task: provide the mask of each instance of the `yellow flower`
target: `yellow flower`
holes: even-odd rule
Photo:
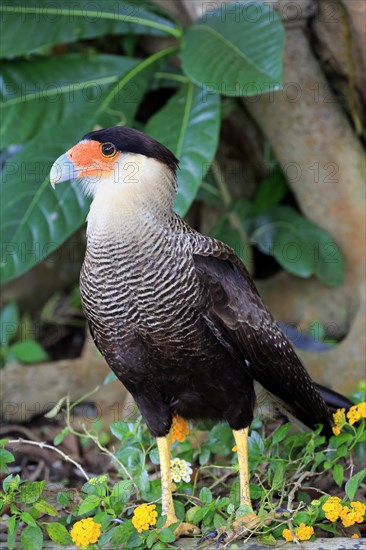
[[[71,537],[76,546],[81,547],[86,547],[90,544],[97,542],[100,536],[101,524],[97,523],[91,518],[87,518],[76,522],[70,532]]]
[[[366,510],[366,504],[363,503],[358,501],[353,501],[350,503],[354,513],[355,521],[358,523],[362,523]]]
[[[234,445],[232,449],[232,452],[237,452],[237,445]]]
[[[176,441],[183,442],[188,434],[189,432],[189,427],[187,421],[182,418],[179,416],[174,416],[170,433],[172,438],[172,444]]]
[[[365,402],[357,404],[351,407],[347,413],[347,418],[350,425],[352,425],[356,422],[362,418],[366,418],[366,402]]]
[[[296,537],[299,541],[309,540],[314,533],[314,530],[312,526],[307,526],[303,523],[301,523],[300,526],[295,529],[295,533]],[[283,539],[284,537],[287,542],[290,542],[294,540],[294,538],[290,530],[291,529],[284,529],[282,533]]]
[[[332,429],[334,434],[334,435],[338,436],[341,432],[342,427],[343,427],[346,422],[345,413],[345,408],[341,408],[343,409],[338,409],[333,415],[334,425]]]
[[[293,541],[293,536],[290,530],[290,529],[287,528],[283,530],[282,535],[288,543],[289,542]]]
[[[366,506],[364,503],[357,501],[352,501],[350,504],[351,508],[344,506],[340,515],[340,517],[344,526],[347,527],[354,525],[356,523],[363,523],[364,515],[366,510]]]
[[[332,522],[336,521],[340,515],[342,511],[343,507],[341,503],[340,502],[340,498],[338,497],[331,497],[323,504],[322,508],[325,513],[325,517]]]
[[[354,514],[347,506],[344,506],[340,514],[340,519],[342,520],[342,524],[346,527],[350,527],[350,526],[354,525],[355,521]]]
[[[136,508],[133,515],[132,522],[133,525],[140,534],[144,530],[148,530],[150,526],[154,526],[157,522],[157,518],[156,505],[154,504],[146,504],[144,503]]]
[[[361,537],[357,534],[354,534],[350,537],[356,539]]]
[[[303,523],[301,523],[299,527],[295,530],[296,537],[297,537],[299,541],[302,541],[309,540],[314,533],[314,530],[312,526],[307,526]]]

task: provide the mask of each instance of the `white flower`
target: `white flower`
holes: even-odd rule
[[[191,475],[193,471],[190,463],[182,459],[177,458],[171,459],[170,463],[171,475],[172,479],[175,483],[179,483],[181,481],[189,482],[191,478]]]

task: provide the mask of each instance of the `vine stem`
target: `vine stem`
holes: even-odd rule
[[[61,456],[65,461],[73,464],[81,473],[85,478],[88,481],[90,478],[81,465],[76,461],[62,451],[56,447],[41,441],[41,442],[19,438],[20,439],[11,440],[7,441],[6,445],[18,445],[16,444],[25,445],[30,445],[38,447],[42,449],[45,448],[55,452]]]

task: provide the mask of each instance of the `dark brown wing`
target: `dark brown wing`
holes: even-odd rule
[[[322,423],[326,434],[331,435],[331,425],[329,411],[306,370],[289,342],[264,304],[250,276],[240,260],[231,249],[214,240],[208,239],[213,245],[211,249],[205,246],[199,252],[194,254],[194,259],[197,275],[203,287],[203,292],[208,293],[206,305],[202,313],[211,330],[217,338],[243,366],[265,389],[279,398],[285,403],[288,411],[309,427],[314,428],[317,423]]]

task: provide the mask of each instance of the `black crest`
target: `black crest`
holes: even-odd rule
[[[91,139],[101,143],[110,142],[114,144],[117,149],[122,152],[127,152],[139,154],[155,159],[165,164],[175,173],[177,169],[179,161],[171,151],[159,142],[140,131],[127,127],[118,126],[90,132],[83,137],[84,140]]]

